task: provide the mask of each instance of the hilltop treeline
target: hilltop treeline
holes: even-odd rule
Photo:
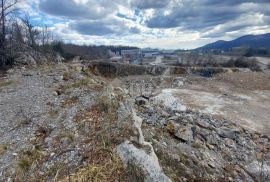
[[[261,47],[256,48],[252,48],[243,46],[244,47],[239,47],[231,49],[218,49],[194,51],[192,52],[200,52],[206,54],[224,55],[238,56],[251,57],[255,56],[266,57],[270,57],[270,48],[264,47],[266,48],[259,48]]]
[[[71,59],[76,56],[80,56],[83,59],[90,60],[101,59],[105,59],[110,57],[114,55],[112,54],[117,54],[122,50],[133,49],[137,49],[136,47],[122,46],[107,46],[103,45],[99,46],[91,45],[76,45],[68,43],[68,44],[65,43],[60,41],[56,41],[52,43],[52,49],[56,52],[60,53],[64,58],[68,60]]]

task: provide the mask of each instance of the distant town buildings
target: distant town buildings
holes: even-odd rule
[[[172,50],[163,50],[147,48],[145,49],[140,49],[122,50],[120,54],[120,55],[122,58],[123,62],[129,63],[132,64],[141,64],[143,59],[146,58],[156,58],[157,56],[164,55],[173,55],[174,53],[174,51]]]
[[[157,49],[153,49],[147,48],[149,49],[141,49],[142,57],[148,58],[153,57],[155,57],[161,54],[161,52]]]
[[[124,62],[127,62],[131,64],[139,64],[142,59],[142,53],[141,49],[133,49],[131,50],[122,50],[121,53],[122,58]]]

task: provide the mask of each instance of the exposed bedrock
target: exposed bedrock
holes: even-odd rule
[[[145,177],[144,181],[151,182],[160,182],[158,181],[167,182],[172,182],[164,173],[159,163],[158,158],[155,153],[155,152],[151,143],[145,141],[141,128],[143,122],[142,118],[138,117],[132,105],[133,105],[131,100],[127,100],[125,103],[121,103],[120,109],[118,115],[119,113],[119,122],[123,123],[126,122],[132,122],[130,123],[133,127],[133,136],[130,136],[130,139],[125,141],[117,147],[117,152],[123,161],[127,166],[132,164],[136,166],[142,170]]]
[[[207,77],[211,77],[213,75],[218,73],[229,72],[235,72],[240,70],[238,69],[223,68],[207,67],[184,67],[168,66],[146,65],[137,65],[125,64],[108,62],[102,61],[103,62],[97,61],[93,61],[89,63],[88,62],[87,68],[88,70],[97,75],[101,75],[107,77],[125,76],[136,75],[151,75],[155,76],[162,75],[180,75],[193,74]]]

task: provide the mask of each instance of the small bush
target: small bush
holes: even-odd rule
[[[70,72],[64,72],[63,75],[63,79],[64,81],[68,81],[68,80],[72,79],[72,73]]]
[[[252,60],[242,57],[235,59],[231,59],[227,62],[222,65],[224,67],[231,67],[244,68],[248,68],[253,71],[261,71],[260,67],[255,59],[252,59]]]
[[[63,139],[64,138],[65,138],[69,140],[69,142],[74,142],[75,138],[74,133],[70,131],[63,131],[59,134],[59,138]]]
[[[42,156],[42,154],[39,150],[35,148],[36,149],[34,149],[30,151],[22,152],[22,153],[19,160],[18,159],[17,165],[20,172],[18,173],[24,173],[30,170],[34,162],[36,162],[40,160],[41,160]]]
[[[175,127],[173,123],[171,122],[169,122],[167,126],[167,130],[169,133],[174,135],[175,133]]]
[[[29,170],[31,166],[32,165],[30,160],[27,158],[22,158],[24,159],[20,159],[17,164],[20,170],[22,170],[24,172],[29,171]]]

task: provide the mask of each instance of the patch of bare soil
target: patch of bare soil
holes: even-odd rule
[[[269,119],[270,115],[269,111],[270,105],[270,74],[253,72],[237,72],[235,73],[225,73],[219,74],[212,78],[190,77],[185,88],[175,91],[175,95],[178,97],[190,108],[210,114],[220,115],[224,117],[232,120],[250,128],[269,135],[270,127]]]
[[[270,90],[270,74],[263,73],[257,72],[235,72],[231,73],[223,73],[219,74],[212,78],[195,77],[191,77],[190,80],[192,84],[196,89],[196,85],[204,85],[203,90],[208,91],[223,91],[225,90],[222,90],[227,88],[227,90],[238,92],[259,90]]]

